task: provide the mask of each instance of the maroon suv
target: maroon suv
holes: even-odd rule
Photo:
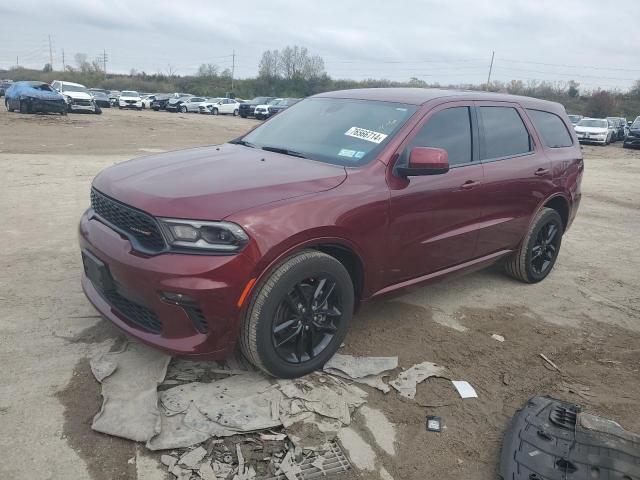
[[[293,378],[318,368],[330,358],[342,342],[353,313],[362,302],[411,286],[503,262],[509,275],[530,284],[547,277],[557,258],[563,233],[568,229],[578,209],[583,163],[580,147],[563,107],[556,103],[509,95],[424,89],[365,89],[324,93],[301,101],[245,135],[226,144],[149,156],[109,167],[94,179],[90,207],[80,221],[80,243],[84,265],[83,288],[89,299],[102,314],[130,335],[173,354],[221,359],[232,352],[238,340],[245,355],[268,374]]]

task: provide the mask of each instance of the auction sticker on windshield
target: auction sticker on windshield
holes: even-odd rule
[[[361,128],[357,127],[351,127],[345,134],[345,135],[364,140],[378,144],[385,140],[388,135],[382,133]]]

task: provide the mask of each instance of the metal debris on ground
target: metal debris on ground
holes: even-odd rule
[[[359,357],[350,355],[336,354],[325,364],[323,369],[326,373],[344,378],[376,388],[387,394],[390,390],[388,384],[383,381],[383,377],[388,376],[390,371],[398,368],[398,357]]]
[[[401,396],[410,399],[414,399],[416,394],[416,388],[418,384],[430,377],[436,377],[441,376],[445,369],[444,367],[435,364],[431,362],[424,362],[413,366],[405,371],[401,372],[396,379],[392,380],[389,384],[398,391]]]

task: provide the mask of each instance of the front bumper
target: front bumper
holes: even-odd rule
[[[67,111],[67,103],[63,100],[45,100],[33,98],[28,98],[27,100],[29,103],[32,111],[39,112],[64,113],[63,112]]]
[[[91,112],[95,112],[96,108],[93,104],[88,105],[73,103],[72,104],[68,104],[68,107],[70,111],[74,112],[78,111]]]
[[[627,147],[640,148],[640,137],[632,136],[628,136],[624,139],[623,146]]]
[[[580,143],[590,143],[605,144],[607,140],[607,135],[602,136],[590,135],[587,137],[583,135],[578,134],[577,136]]]
[[[131,103],[124,101],[119,101],[118,104],[119,108],[128,108],[141,109],[142,107],[142,102],[137,102]]]
[[[107,295],[83,273],[82,286],[86,296],[101,314],[125,332],[145,343],[162,349],[173,355],[200,356],[222,360],[233,351],[238,332],[241,310],[236,304],[255,266],[244,254],[221,256],[166,253],[154,256],[147,256],[133,251],[130,242],[95,218],[89,218],[89,210],[82,216],[79,227],[79,241],[81,250],[91,254],[105,264],[116,288],[118,296],[129,302],[127,308],[120,308],[111,295]],[[190,312],[182,306],[165,301],[161,296],[162,292],[186,295],[193,300],[200,311],[200,323],[196,322]],[[153,313],[161,326],[157,332],[151,331],[129,313],[137,309]],[[202,321],[207,328],[202,329]]]

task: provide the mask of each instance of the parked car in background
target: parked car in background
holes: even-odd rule
[[[288,108],[301,100],[302,99],[296,98],[282,98],[276,102],[272,102],[268,107],[268,116],[272,116]]]
[[[616,117],[606,117],[610,124],[613,130],[612,138],[612,142],[615,142],[619,140],[623,140],[625,136],[625,123],[622,118]]]
[[[21,81],[10,84],[4,93],[5,99],[5,106],[9,112],[16,110],[22,113],[34,113],[39,112],[48,113],[48,112],[66,115],[67,111],[67,103],[65,97],[46,83],[38,81]]]
[[[118,107],[121,109],[131,108],[139,110],[142,110],[142,100],[140,94],[136,91],[122,91],[118,99]]]
[[[614,132],[608,120],[606,119],[584,118],[574,127],[578,140],[582,143],[595,143],[604,145],[608,145],[611,141]]]
[[[269,117],[269,108],[270,106],[283,100],[282,98],[274,98],[268,102],[268,103],[256,106],[254,112],[254,116],[256,119],[263,120]]]
[[[240,347],[247,359],[272,376],[290,378],[321,368],[341,346],[353,315],[364,302],[412,287],[501,262],[509,275],[527,284],[544,280],[555,266],[563,236],[578,213],[584,164],[582,153],[563,107],[557,103],[511,95],[440,90],[379,88],[328,92],[304,100],[230,143],[148,156],[106,168],[92,182],[90,208],[82,215],[79,227],[83,290],[97,310],[126,333],[172,354],[223,359]]]
[[[569,113],[568,117],[572,124],[572,125],[576,125],[582,118],[585,118],[582,115],[570,114]]]
[[[214,115],[223,114],[230,114],[236,116],[239,114],[239,110],[241,103],[234,99],[228,98],[223,98],[216,103],[211,105],[208,109],[210,114]]]
[[[173,94],[172,98],[170,98],[165,107],[165,111],[177,112],[181,110],[182,104],[190,99],[194,95],[188,94]],[[175,96],[177,95],[183,95],[181,96]]]
[[[210,114],[214,104],[216,104],[225,98],[222,97],[208,97],[205,102],[202,102],[199,106],[199,113],[204,114]]]
[[[164,110],[165,110],[167,105],[169,101],[172,97],[168,94],[157,94],[156,93],[155,98],[151,103],[151,107],[149,107],[155,111]]]
[[[10,80],[3,80],[1,81],[0,82],[0,97],[4,96],[5,95],[5,91],[11,86],[13,82]]]
[[[257,97],[247,102],[245,102],[239,105],[239,115],[243,118],[254,116],[256,106],[266,104],[276,97]]]
[[[92,95],[84,85],[65,81],[54,80],[51,85],[55,89],[63,95],[67,102],[67,107],[69,112],[87,112],[99,114],[102,113],[101,109],[96,103]]]
[[[118,105],[118,100],[120,93],[120,91],[115,90],[111,90],[108,95],[110,100],[111,105],[114,107]]]
[[[630,126],[626,136],[623,143],[623,148],[640,148],[640,115],[635,120]]]
[[[108,94],[98,90],[89,90],[94,99],[96,105],[102,108],[111,108],[111,103]]]
[[[199,112],[199,106],[203,103],[207,101],[207,99],[203,97],[192,96],[187,98],[179,107],[180,112],[185,113],[191,113],[195,112],[195,113]]]
[[[156,95],[152,94],[148,94],[150,95],[145,95],[141,97],[142,108],[144,109],[151,108],[151,106],[152,102],[156,99]]]

